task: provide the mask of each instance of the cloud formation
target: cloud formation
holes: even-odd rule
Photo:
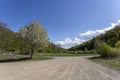
[[[84,33],[82,33],[81,32],[80,37],[86,37],[93,36],[93,37],[97,35],[102,34],[109,30],[113,29],[116,25],[120,25],[120,21],[119,19],[117,23],[111,23],[111,26],[108,27],[103,29],[97,30],[89,30]]]
[[[89,39],[90,39],[100,34],[102,34],[109,30],[113,29],[116,25],[120,25],[120,21],[119,19],[117,23],[110,23],[112,24],[108,27],[103,29],[93,30],[89,30],[84,33],[82,33],[80,34],[80,38],[75,37],[74,40],[70,39],[71,38],[66,38],[62,41],[57,41],[53,43],[58,44],[62,47],[67,49],[73,46],[78,45],[84,42]],[[87,36],[87,39],[86,38]]]
[[[61,47],[66,48],[66,49],[76,45],[82,44],[81,43],[85,41],[76,37],[74,40],[73,40],[69,38],[65,38],[65,40],[61,41],[56,41],[55,44],[59,44]]]

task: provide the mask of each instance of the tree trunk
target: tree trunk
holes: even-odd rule
[[[34,51],[34,43],[31,48],[31,55],[30,59],[32,59]]]

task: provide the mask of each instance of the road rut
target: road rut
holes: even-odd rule
[[[4,63],[0,63],[0,80],[120,80],[120,73],[119,73],[115,71],[110,69],[103,66],[90,61],[85,57],[56,57],[55,59],[42,61],[34,61],[22,62]]]

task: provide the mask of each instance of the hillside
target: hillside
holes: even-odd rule
[[[120,25],[116,25],[118,26],[114,26],[116,27],[112,29],[103,34],[97,36],[92,39],[85,42],[81,44],[70,48],[69,50],[73,51],[80,50],[85,50],[86,49],[91,50],[95,48],[97,43],[98,44],[101,42],[105,42],[111,46],[114,47],[115,43],[120,40]]]

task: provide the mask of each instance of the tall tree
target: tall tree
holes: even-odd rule
[[[0,21],[0,49],[6,51],[10,51],[14,49],[15,51],[15,43],[14,45],[16,36],[15,32],[14,32],[7,27],[7,24],[4,23]]]
[[[34,48],[38,46],[42,46],[42,47],[47,45],[48,41],[47,31],[45,30],[39,22],[35,21],[34,21],[29,24],[21,28],[19,32],[22,37],[28,39],[29,40],[29,44],[31,47],[31,57],[30,58],[32,59],[34,51]]]

